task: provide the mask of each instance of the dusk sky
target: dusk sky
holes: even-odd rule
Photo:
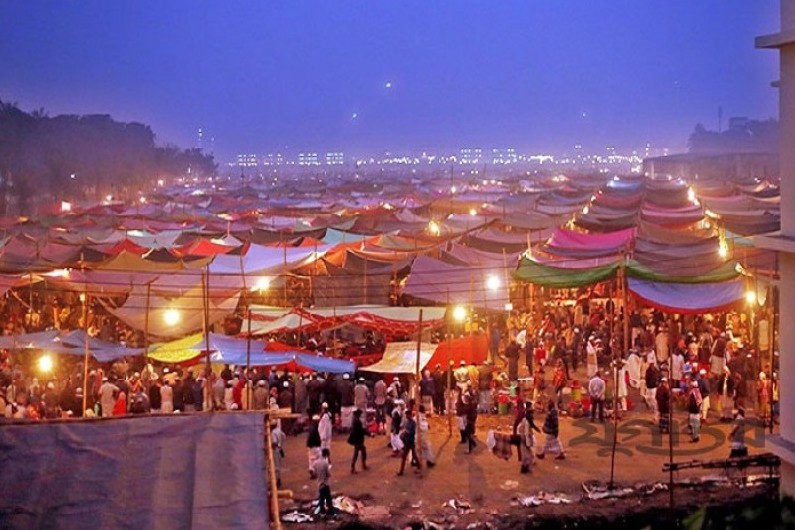
[[[7,0],[0,3],[0,99],[17,102],[25,111],[42,107],[50,113],[108,113],[120,120],[151,124],[160,141],[193,147],[199,126],[215,139],[215,152],[221,162],[242,151],[260,154],[285,149],[369,153],[385,149],[457,149],[461,147],[514,147],[527,151],[567,151],[577,142],[594,152],[607,146],[636,147],[648,142],[681,151],[696,122],[717,129],[718,106],[723,106],[724,124],[729,116],[776,117],[777,95],[769,83],[777,78],[777,53],[754,49],[754,36],[777,32],[779,3],[775,0],[547,0],[456,2],[359,1],[48,1]]]

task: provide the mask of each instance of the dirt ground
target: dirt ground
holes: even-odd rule
[[[481,415],[478,420],[478,445],[472,454],[467,454],[454,424],[450,436],[447,417],[430,418],[432,444],[436,455],[436,466],[421,473],[407,471],[404,476],[396,476],[400,460],[391,456],[387,435],[367,439],[369,470],[350,474],[352,447],[346,444],[346,433],[335,433],[332,445],[332,496],[344,495],[360,501],[365,508],[358,520],[377,527],[404,528],[413,522],[433,521],[443,528],[465,528],[476,523],[498,527],[521,527],[526,521],[543,521],[546,516],[590,515],[610,519],[624,513],[643,510],[653,506],[668,509],[668,491],[616,500],[583,500],[583,483],[589,481],[610,481],[613,423],[592,423],[586,418],[560,417],[561,438],[566,448],[566,460],[557,460],[549,456],[543,460],[537,460],[531,475],[520,475],[515,447],[512,460],[506,461],[493,455],[484,444],[488,430],[500,427],[510,432],[513,416]],[[669,474],[663,471],[663,464],[669,460],[668,436],[659,434],[651,422],[652,416],[641,404],[637,412],[626,413],[619,425],[614,479],[616,484],[630,487],[640,483],[668,482]],[[731,425],[720,423],[715,415],[703,428],[700,443],[690,443],[686,428],[686,414],[678,411],[675,415],[674,461],[725,459],[729,452],[728,433]],[[281,501],[281,513],[300,508],[316,497],[316,484],[308,475],[304,433],[287,439],[281,487],[294,491],[294,499]],[[738,493],[737,488],[677,487],[675,501],[678,506],[716,503],[758,494],[761,487]],[[572,504],[524,508],[516,500],[542,492],[565,494]],[[763,452],[764,433],[753,419],[749,419],[747,442],[750,454]],[[358,519],[343,515],[334,520],[309,523],[285,523],[286,527],[335,528]],[[721,470],[693,469],[679,472],[675,480],[727,474]],[[452,498],[471,505],[471,510],[457,510],[447,504]],[[544,418],[537,415],[536,423],[540,426]]]

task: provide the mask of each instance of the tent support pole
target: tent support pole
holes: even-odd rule
[[[271,515],[273,522],[273,528],[276,530],[281,530],[282,526],[280,516],[278,496],[278,488],[275,470],[275,462],[272,444],[271,433],[270,416],[266,412],[265,419],[265,441],[266,453],[268,461],[268,489],[270,498],[271,510]]]
[[[418,468],[421,477],[425,466],[424,455],[422,449],[422,433],[420,427],[420,416],[419,409],[421,402],[420,382],[422,377],[420,364],[421,360],[422,342],[423,314],[423,309],[420,307],[418,319],[418,331],[415,375],[416,379],[415,392],[415,396],[417,404],[416,417],[417,417],[415,430],[416,434],[415,441],[415,452],[418,462]]]
[[[89,356],[88,320],[88,303],[87,282],[84,282],[83,303],[83,313],[84,339],[83,381],[83,393],[82,408],[83,410],[81,416],[84,415],[87,408],[88,398],[88,378]]]

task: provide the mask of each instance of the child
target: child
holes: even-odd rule
[[[319,499],[318,500],[318,513],[332,517],[334,516],[334,511],[333,502],[330,490],[331,464],[329,462],[330,452],[328,448],[323,448],[321,458],[313,463],[313,470],[318,482]]]

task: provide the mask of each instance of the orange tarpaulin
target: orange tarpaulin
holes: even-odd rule
[[[443,368],[447,366],[451,359],[456,366],[463,360],[470,363],[482,364],[487,359],[488,351],[488,339],[486,335],[470,335],[448,341],[442,341],[437,347],[427,366],[431,370],[439,363]]]

